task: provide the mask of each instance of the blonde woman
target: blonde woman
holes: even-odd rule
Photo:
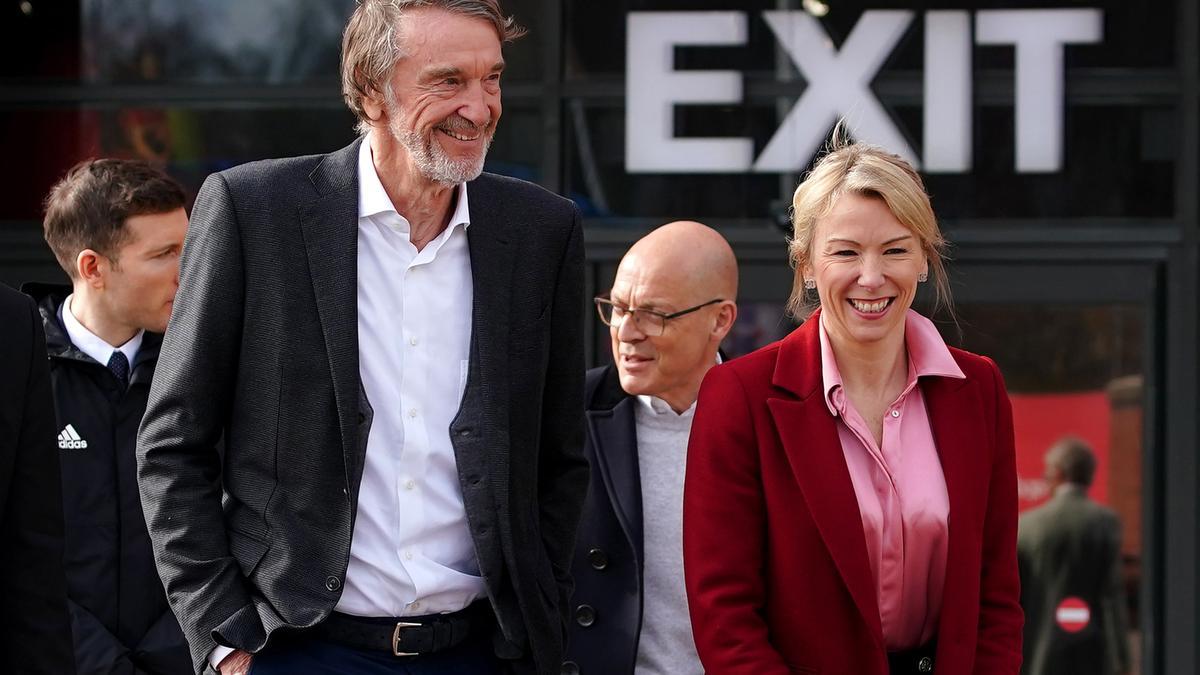
[[[932,322],[910,308],[921,282],[935,283],[940,301],[948,301],[940,231],[920,177],[904,160],[874,147],[852,144],[826,154],[793,196],[795,234],[788,251],[796,274],[789,308],[799,316],[816,297],[819,308],[786,339],[711,370],[702,385],[689,447],[684,510],[685,576],[697,650],[709,675],[809,673],[853,675],[1017,675],[1020,666],[1022,617],[1015,550],[1017,503],[1011,408],[999,370],[991,360],[946,346]]]

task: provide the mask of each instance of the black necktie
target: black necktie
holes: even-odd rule
[[[119,350],[113,352],[108,362],[107,366],[120,383],[123,389],[128,386],[129,370],[130,369],[128,360],[124,353]]]

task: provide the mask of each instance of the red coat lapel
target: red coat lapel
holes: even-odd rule
[[[953,629],[971,617],[960,615],[959,609],[968,607],[963,598],[974,598],[969,590],[977,586],[978,579],[972,580],[967,575],[979,576],[978,557],[972,554],[972,548],[981,539],[987,488],[987,472],[980,469],[980,459],[989,456],[988,449],[980,446],[994,435],[988,428],[976,380],[933,377],[922,382],[922,389],[946,483],[949,501],[948,546],[946,574],[942,605],[939,638],[949,638],[944,629]]]
[[[781,343],[772,384],[791,393],[767,399],[767,403],[782,445],[815,524],[848,590],[877,643],[883,645],[882,632],[874,581],[869,562],[858,504],[839,439],[835,421],[829,412],[821,392],[821,376],[818,314],[814,315]]]

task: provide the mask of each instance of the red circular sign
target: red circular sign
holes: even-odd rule
[[[1084,629],[1089,624],[1091,616],[1090,609],[1086,602],[1077,597],[1068,597],[1061,602],[1056,609],[1055,618],[1060,628],[1069,633],[1076,633]]]

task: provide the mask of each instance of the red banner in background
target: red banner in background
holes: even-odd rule
[[[1099,503],[1108,503],[1108,469],[1109,465],[1111,410],[1108,395],[1103,391],[1063,394],[1010,394],[1013,408],[1019,497],[1019,508],[1023,511],[1044,502],[1050,495],[1044,477],[1044,456],[1049,447],[1065,435],[1074,435],[1089,443],[1096,455],[1097,469],[1089,495]]]

